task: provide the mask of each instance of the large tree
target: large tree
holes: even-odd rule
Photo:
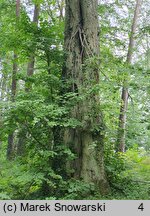
[[[97,88],[99,83],[99,72],[98,68],[99,62],[99,54],[100,50],[99,45],[99,31],[97,10],[98,2],[97,0],[66,0],[65,37],[65,44],[64,42],[66,61],[63,73],[63,78],[70,92],[73,92],[77,94],[79,99],[77,104],[72,107],[70,114],[72,118],[79,120],[83,125],[74,129],[69,129],[65,131],[64,140],[65,144],[71,148],[71,149],[77,156],[72,165],[75,171],[73,176],[75,177],[89,183],[94,183],[99,189],[103,193],[107,192],[109,187],[107,182],[104,169],[103,152],[104,142],[103,132],[104,127],[102,113],[100,109],[100,100]]]

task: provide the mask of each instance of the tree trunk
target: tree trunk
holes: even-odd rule
[[[21,156],[22,154],[23,156],[25,148],[25,144],[27,133],[26,128],[23,124],[22,127],[20,131],[19,132],[18,138],[19,136],[17,147],[17,155]],[[34,73],[35,56],[35,49],[37,48],[33,47],[32,53],[29,58],[29,61],[27,67],[27,75],[28,77],[32,77]],[[40,9],[40,5],[38,3],[36,6],[35,4],[34,10],[33,23],[35,23],[36,27],[38,26],[39,14]],[[25,91],[27,92],[31,91],[32,87],[32,83],[28,82],[26,82],[25,87]]]
[[[16,51],[14,51],[13,68],[12,74],[12,78],[11,95],[11,101],[14,102],[15,100],[17,85],[16,74],[17,76],[18,66],[17,61],[18,57]],[[13,131],[8,135],[8,139],[7,154],[7,159],[10,160],[12,159],[14,150],[14,131]],[[18,22],[20,14],[20,0],[16,0],[16,23]]]
[[[63,9],[64,11],[65,1],[63,0],[58,0],[56,1],[57,5],[57,6],[59,10],[59,20],[60,22],[64,20]]]
[[[27,69],[27,76],[33,76],[34,72],[35,56],[35,47],[33,47],[32,54],[30,55],[28,64]],[[39,13],[40,9],[40,5],[38,4],[36,4],[34,9],[33,24],[34,22],[37,27],[38,25]],[[26,83],[26,87],[25,89],[27,92],[31,90],[32,88],[32,84],[29,82]]]
[[[16,92],[17,82],[16,77],[18,69],[17,61],[18,57],[16,53],[14,53],[13,67],[12,78],[11,94],[11,101],[14,102],[15,100]]]
[[[116,150],[120,152],[124,152],[125,150],[125,134],[127,117],[126,115],[128,103],[128,84],[127,80],[124,80],[124,83],[122,89],[121,103],[119,119],[118,131],[117,148]],[[127,61],[125,61],[129,64],[131,64],[132,60],[135,43],[135,37],[138,21],[138,19],[140,12],[142,0],[137,0],[135,9],[133,21],[131,31],[131,35],[130,35],[128,51],[127,56]]]
[[[0,99],[2,101],[7,98],[4,97],[6,97],[5,94],[7,90],[6,87],[6,77],[8,77],[4,74],[2,74],[1,82],[1,86]]]
[[[97,0],[66,0],[66,9],[65,32],[65,44],[66,62],[63,74],[63,79],[65,80],[65,84],[71,92],[77,92],[79,96],[83,96],[83,100],[73,107],[69,117],[75,118],[84,124],[82,128],[71,129],[71,128],[65,131],[64,140],[65,144],[70,147],[73,152],[77,155],[77,159],[74,160],[72,165],[75,171],[73,176],[78,179],[82,179],[86,182],[95,184],[101,193],[106,193],[109,187],[105,176],[103,156],[103,118],[100,110],[99,109],[99,97],[98,92],[84,95],[97,84],[99,84],[98,58],[99,54],[98,20],[97,9]]]

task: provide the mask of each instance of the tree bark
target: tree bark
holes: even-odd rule
[[[56,1],[59,11],[59,21],[63,21],[64,20],[63,9],[64,11],[65,1],[63,0],[58,0]]]
[[[33,50],[31,55],[30,55],[28,64],[27,69],[27,76],[31,77],[32,75],[33,77],[34,72],[35,56],[35,47],[33,47]],[[39,14],[40,9],[40,5],[38,4],[36,4],[34,8],[34,9],[33,24],[34,22],[36,26],[38,26]],[[29,82],[26,83],[26,87],[25,89],[27,92],[31,90],[32,88],[32,84]]]
[[[18,69],[18,63],[17,65],[18,56],[15,50],[14,53],[13,66],[12,77],[11,94],[11,101],[14,102],[15,102],[16,91],[17,87],[17,82],[16,77]],[[8,135],[8,139],[7,154],[7,159],[10,160],[12,159],[14,151],[14,131],[13,131]],[[20,0],[16,0],[16,23],[18,22],[20,14]]]
[[[122,88],[121,103],[119,119],[118,132],[117,144],[117,148],[116,150],[120,152],[124,152],[125,150],[125,134],[127,117],[126,112],[127,112],[128,102],[128,84],[127,80],[124,80],[124,83]],[[138,19],[140,12],[142,0],[137,0],[135,9],[133,21],[131,31],[129,42],[127,57],[126,63],[131,64],[132,62],[133,53],[135,45],[135,37],[138,21]]]
[[[99,51],[98,22],[97,7],[97,0],[66,0],[65,41],[64,45],[66,56],[66,62],[63,74],[63,78],[70,92],[77,92],[79,96],[83,96],[83,99],[74,106],[70,114],[70,117],[75,118],[83,124],[83,127],[78,127],[74,129],[69,128],[69,129],[65,131],[64,140],[65,144],[71,148],[71,149],[77,156],[70,168],[73,167],[75,171],[73,176],[78,179],[83,179],[83,181],[90,183],[94,183],[98,188],[101,193],[106,193],[109,188],[106,178],[104,169],[103,152],[103,129],[104,127],[102,114],[99,108],[99,97],[98,92],[89,94],[86,97],[85,94],[97,84],[99,84],[99,72],[97,68],[98,63]],[[93,61],[97,63],[92,64]]]
[[[17,147],[17,155],[20,156],[24,154],[25,147],[25,143],[27,134],[26,128],[23,124],[22,127],[20,131],[19,130],[18,138],[19,136]],[[33,47],[32,53],[29,58],[29,61],[27,67],[27,75],[28,77],[32,77],[34,73],[35,57],[35,49],[37,48]],[[39,14],[40,10],[40,6],[39,4],[35,4],[34,11],[33,19],[33,23],[38,27]],[[28,82],[26,82],[25,85],[25,91],[27,92],[31,91],[32,87],[32,83]]]
[[[4,74],[2,74],[1,82],[1,86],[0,99],[2,102],[5,98],[5,94],[7,90],[6,87],[6,77],[8,77]]]

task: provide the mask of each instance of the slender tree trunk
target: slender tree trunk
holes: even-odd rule
[[[34,72],[35,56],[35,47],[33,47],[32,54],[30,55],[28,64],[27,69],[27,76],[31,77],[32,75],[33,77]],[[39,16],[40,6],[39,4],[35,4],[34,10],[33,23],[35,23],[36,26],[38,26],[38,22]],[[31,90],[32,88],[32,84],[29,82],[26,83],[26,87],[25,89],[27,92]]]
[[[66,62],[63,74],[63,78],[68,86],[71,92],[77,92],[79,96],[83,96],[84,99],[74,106],[71,112],[70,116],[82,122],[83,128],[69,129],[65,131],[64,140],[65,144],[70,147],[73,152],[77,155],[77,159],[74,160],[71,166],[75,169],[74,177],[78,179],[82,179],[86,182],[95,184],[101,193],[106,193],[109,187],[105,176],[103,156],[103,118],[100,110],[99,109],[99,97],[98,93],[92,93],[86,96],[84,95],[97,84],[99,84],[99,73],[97,65],[99,64],[98,60],[99,54],[98,20],[97,9],[98,4],[97,0],[66,0],[66,9],[65,32],[65,44]],[[96,64],[92,64],[93,59]]]
[[[123,84],[121,100],[120,114],[119,119],[118,132],[117,147],[117,151],[122,152],[126,151],[125,150],[125,136],[126,124],[127,118],[126,114],[128,105],[128,84],[127,80],[124,80],[124,84]],[[130,35],[128,51],[127,56],[127,63],[130,64],[131,64],[133,55],[133,53],[135,45],[135,37],[138,21],[138,19],[140,12],[142,0],[137,0],[135,9],[133,21],[131,31],[131,35]]]
[[[2,73],[1,81],[0,86],[1,87],[0,92],[0,101],[3,101],[5,97],[6,87],[6,78],[5,74]],[[0,131],[2,129],[3,125],[3,119],[1,114],[0,116]],[[0,149],[1,151],[1,147],[2,141],[0,136],[0,138]],[[3,111],[3,108],[1,108],[0,111],[0,113],[2,109]]]
[[[63,21],[64,19],[63,11],[64,9],[65,4],[65,0],[58,0],[56,1],[59,11],[59,21]]]
[[[11,99],[14,103],[15,99],[17,86],[17,82],[16,77],[18,69],[18,66],[17,61],[18,57],[16,53],[14,53],[13,67],[12,78],[11,94]]]
[[[12,76],[11,94],[11,101],[14,102],[15,100],[17,85],[16,74],[17,76],[18,66],[17,61],[18,57],[16,51],[14,51],[13,67]],[[12,159],[14,150],[14,131],[13,131],[8,135],[8,139],[7,154],[7,159]],[[16,23],[18,22],[20,14],[20,0],[16,0]]]
[[[20,156],[24,154],[25,146],[25,142],[27,134],[26,128],[25,125],[22,125],[22,127],[20,131],[19,132],[18,138],[19,136],[17,147],[17,155],[21,155]],[[27,67],[27,75],[28,77],[32,77],[34,73],[35,57],[35,49],[37,48],[33,47],[32,53],[29,58],[29,61]],[[35,4],[34,11],[33,22],[36,26],[37,28],[38,24],[39,16],[40,6],[39,4]],[[26,82],[25,87],[25,91],[27,92],[31,91],[32,87],[32,84],[30,82]]]
[[[0,98],[2,102],[5,98],[5,92],[7,91],[6,88],[6,75],[4,74],[2,74],[1,83],[1,89]]]

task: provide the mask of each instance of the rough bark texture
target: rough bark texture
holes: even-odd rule
[[[126,151],[125,150],[125,139],[126,121],[127,117],[126,115],[128,103],[128,89],[127,80],[124,80],[124,85],[122,89],[121,101],[120,114],[119,119],[118,134],[117,147],[117,151],[122,152]],[[138,21],[138,19],[140,12],[142,0],[137,0],[135,9],[133,21],[131,31],[131,35],[130,35],[128,51],[127,56],[127,63],[130,64],[131,64],[132,60],[135,43],[135,37]]]
[[[18,57],[16,52],[14,51],[13,68],[12,74],[12,78],[11,95],[11,101],[14,102],[15,100],[17,85],[16,74],[17,76],[18,66],[17,61]],[[12,132],[12,133],[8,135],[8,139],[7,154],[7,159],[12,159],[14,150],[14,132]],[[16,0],[16,23],[18,22],[20,14],[20,0]]]
[[[72,165],[75,171],[73,176],[78,179],[82,178],[85,182],[92,183],[97,185],[101,193],[106,193],[109,187],[105,175],[103,157],[103,136],[101,132],[103,131],[103,121],[101,113],[99,109],[99,98],[98,93],[85,94],[97,84],[99,84],[99,73],[96,65],[92,64],[93,59],[96,59],[96,64],[98,64],[97,60],[99,53],[98,23],[97,8],[97,0],[66,0],[66,9],[65,32],[65,42],[66,62],[63,77],[66,86],[67,84],[69,91],[76,92],[84,98],[73,107],[70,116],[79,120],[83,125],[83,127],[74,129],[69,129],[65,131],[64,141],[72,150],[77,156]]]

